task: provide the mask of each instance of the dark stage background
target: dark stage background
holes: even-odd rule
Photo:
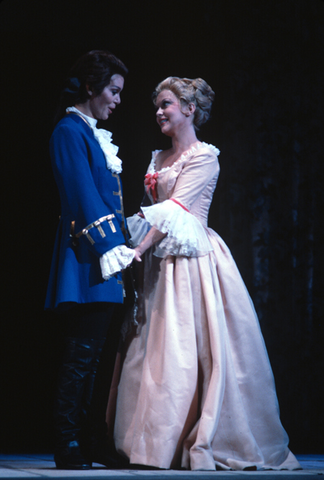
[[[256,306],[275,376],[283,423],[291,438],[291,448],[296,453],[324,453],[323,373],[324,369],[323,296],[323,148],[323,100],[324,2],[320,0],[230,0],[171,1],[47,0],[3,0],[0,5],[1,127],[2,198],[1,207],[2,276],[1,326],[1,452],[51,451],[53,447],[51,409],[61,345],[54,316],[42,312],[55,232],[60,211],[57,193],[49,163],[48,143],[52,128],[52,119],[64,78],[73,62],[83,53],[94,48],[109,49],[123,60],[130,70],[122,97],[122,104],[107,123],[124,163],[123,177],[127,215],[136,212],[142,197],[142,182],[152,149],[166,147],[169,143],[159,132],[150,98],[152,90],[159,81],[170,75],[205,78],[216,91],[216,99],[211,120],[200,132],[201,138],[220,147],[221,173],[210,215],[210,224],[224,239],[231,249]]]

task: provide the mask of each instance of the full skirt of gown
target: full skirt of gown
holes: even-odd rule
[[[257,317],[251,299],[229,250],[219,235],[206,226],[202,226],[210,247],[207,253],[195,256],[173,255],[157,256],[154,246],[145,253],[143,261],[143,281],[140,299],[139,324],[127,338],[124,346],[122,367],[118,384],[114,436],[117,450],[132,463],[164,468],[182,468],[194,470],[213,470],[217,468],[240,470],[247,468],[266,469],[295,469],[301,466],[288,448],[288,437],[281,424],[273,375]],[[144,212],[153,224],[148,207]],[[174,194],[176,187],[171,192],[166,198]],[[163,187],[163,175],[160,181]]]

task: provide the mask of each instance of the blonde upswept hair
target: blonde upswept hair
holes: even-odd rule
[[[196,108],[193,123],[195,128],[197,129],[209,119],[213,100],[214,100],[215,94],[211,87],[206,82],[206,81],[200,78],[193,79],[174,77],[169,77],[158,84],[152,96],[155,105],[157,97],[163,90],[169,90],[180,100],[180,104],[184,107],[190,103],[194,104]]]

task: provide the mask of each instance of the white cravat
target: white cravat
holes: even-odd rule
[[[117,157],[119,147],[112,143],[112,133],[104,129],[98,129],[96,126],[97,120],[93,118],[86,115],[75,107],[67,107],[66,112],[74,112],[80,115],[85,118],[90,125],[94,134],[94,136],[98,142],[105,156],[107,167],[109,169],[114,173],[120,174],[122,171],[122,160]]]

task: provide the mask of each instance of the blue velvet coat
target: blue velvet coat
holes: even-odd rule
[[[102,254],[116,246],[126,242],[121,228],[124,222],[121,185],[119,177],[107,168],[104,155],[91,129],[83,119],[74,114],[68,114],[57,124],[50,141],[50,152],[53,170],[61,201],[61,215],[56,238],[45,305],[46,309],[55,308],[66,302],[86,303],[97,302],[106,302],[123,303],[123,287],[121,273],[105,282],[102,278],[99,259]],[[104,219],[99,225],[88,228],[75,242],[71,236],[71,222],[74,222],[74,233],[78,233],[96,221],[111,214],[115,216],[108,221]]]

